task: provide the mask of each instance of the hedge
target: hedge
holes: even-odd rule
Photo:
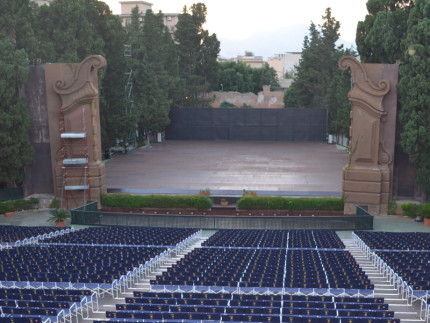
[[[206,210],[212,208],[212,200],[205,196],[195,196],[167,195],[142,195],[120,194],[103,194],[100,201],[103,206],[108,207],[116,207],[128,209],[142,208],[146,207],[151,208],[176,208],[183,209],[192,208],[202,210]]]
[[[237,208],[240,210],[275,210],[280,209],[293,211],[296,210],[310,210],[333,211],[343,211],[344,207],[344,202],[342,198],[298,198],[276,197],[250,196],[244,196],[237,203]]]
[[[0,214],[3,214],[7,212],[20,211],[20,210],[33,209],[39,202],[40,201],[36,198],[29,198],[31,199],[10,200],[11,201],[0,202]]]

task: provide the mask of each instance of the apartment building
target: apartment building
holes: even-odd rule
[[[131,21],[131,16],[133,8],[138,7],[142,23],[145,17],[147,9],[152,9],[153,4],[145,1],[120,1],[121,8],[121,12],[120,17],[122,20],[123,27],[132,22]],[[164,25],[167,26],[170,33],[174,33],[176,26],[178,21],[179,13],[163,13]]]
[[[295,70],[295,66],[298,65],[301,58],[301,52],[287,52],[282,54],[277,54],[272,57],[269,57],[267,62],[277,73],[278,78],[281,88],[288,88],[292,82],[292,78],[285,78],[285,72],[291,72]]]

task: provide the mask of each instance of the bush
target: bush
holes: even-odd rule
[[[422,213],[423,217],[430,219],[430,203],[427,203],[422,205]]]
[[[396,215],[397,213],[397,205],[396,201],[392,201],[394,200],[390,201],[389,200],[388,207],[388,211],[387,209],[388,214],[392,215]]]
[[[403,211],[403,215],[414,218],[414,217],[419,216],[421,216],[423,211],[423,205],[416,204],[409,202],[401,205],[402,211]]]
[[[36,198],[32,198],[28,199],[13,200],[2,202],[0,204],[0,213],[5,214],[3,213],[10,212],[24,210],[31,209],[35,207],[39,202],[40,201]]]
[[[116,207],[128,209],[133,209],[146,207],[151,208],[183,208],[181,209],[192,208],[203,210],[210,209],[212,205],[212,201],[207,196],[203,196],[157,195],[141,195],[119,194],[103,194],[100,201],[103,206],[110,207]]]
[[[282,209],[294,211],[295,210],[310,210],[333,211],[342,211],[344,207],[344,202],[342,198],[296,198],[274,197],[248,196],[243,196],[237,203],[238,209],[247,210],[271,210]]]

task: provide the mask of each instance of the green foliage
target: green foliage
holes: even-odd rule
[[[422,205],[422,213],[423,217],[428,218],[426,219],[430,219],[430,203],[427,203]]]
[[[70,218],[70,214],[69,211],[62,209],[53,209],[49,211],[49,212],[51,216],[47,221],[48,222],[60,222]]]
[[[39,8],[34,29],[40,44],[38,50],[38,57],[42,58],[42,62],[67,62],[76,63],[82,61],[85,57],[95,54],[103,54],[104,41],[97,31],[95,24],[103,17],[93,11],[97,11],[96,6],[100,4],[98,0],[57,0],[52,2],[49,6],[43,6]]]
[[[408,202],[401,205],[401,208],[404,216],[413,217],[415,217],[420,213],[421,205],[420,205],[413,203]]]
[[[401,104],[401,108],[399,114],[399,120],[403,127],[403,131],[401,134],[401,144],[404,151],[408,154],[410,159],[418,167],[417,176],[417,184],[421,186],[426,192],[430,192],[430,94],[428,90],[430,87],[430,80],[427,75],[430,75],[430,67],[429,63],[430,57],[430,13],[428,9],[428,2],[423,0],[417,0],[409,15],[407,34],[402,44],[403,48],[403,61],[406,63],[400,67],[400,80],[398,86],[399,99]]]
[[[36,206],[38,205],[39,201],[37,198],[29,198],[31,199],[27,199],[13,200],[4,202],[0,202],[0,214],[3,214],[7,212],[19,211],[23,210],[32,209]]]
[[[397,205],[396,201],[391,200],[390,202],[389,200],[388,207],[388,211],[387,209],[388,214],[392,215],[396,215],[397,213]]]
[[[275,90],[279,88],[279,82],[277,76],[276,71],[266,63],[260,68],[253,68],[247,65],[243,62],[233,62],[229,61],[220,63],[220,75],[219,84],[217,88],[218,90],[239,92],[244,93],[252,92],[256,94],[262,90],[263,85],[270,85],[272,90]]]
[[[394,63],[402,57],[401,41],[405,38],[407,27],[407,21],[409,12],[413,6],[413,1],[405,0],[370,0],[366,3],[369,14],[366,16],[364,21],[360,21],[357,26],[356,41],[358,51],[362,62],[369,63]]]
[[[210,209],[212,205],[212,200],[205,196],[193,196],[149,195],[144,196],[142,195],[116,194],[103,194],[101,197],[101,205],[108,207],[116,207],[129,209],[142,208],[146,207],[151,208],[192,208],[203,210]]]
[[[309,36],[306,36],[303,43],[302,57],[297,67],[293,82],[290,87],[286,90],[284,98],[286,108],[324,108],[327,94],[327,90],[332,79],[334,71],[338,69],[337,64],[338,52],[342,47],[336,48],[335,44],[339,37],[339,32],[340,24],[335,18],[331,16],[331,9],[327,7],[323,21],[319,31],[315,24],[311,23],[309,30]]]
[[[18,49],[7,34],[3,34],[0,38],[0,141],[0,182],[5,183],[7,187],[13,187],[23,182],[24,167],[32,163],[32,158],[33,150],[30,143],[28,135],[31,127],[32,121],[24,100],[19,95],[19,88],[26,83],[28,75],[28,65],[26,53],[24,49]]]
[[[221,108],[237,108],[237,106],[229,102],[225,101],[223,101],[220,105]]]
[[[209,32],[202,27],[206,21],[207,9],[204,3],[198,3],[192,5],[189,12],[185,5],[183,11],[179,16],[174,36],[177,46],[177,51],[179,59],[179,73],[184,82],[185,89],[181,100],[174,103],[181,107],[193,107],[208,106],[207,100],[201,98],[201,94],[217,87],[219,78],[217,57],[220,50],[220,43],[215,34],[210,35]]]
[[[350,116],[351,106],[347,96],[348,93],[351,88],[351,74],[350,70],[345,71],[340,69],[334,69],[331,80],[328,87],[325,99],[325,105],[328,111],[328,133],[341,134],[349,136],[349,130],[351,122]],[[339,60],[342,56],[357,56],[354,51],[347,49],[346,50],[340,49],[335,53],[335,60]]]
[[[294,211],[295,210],[310,210],[333,211],[341,211],[344,207],[344,201],[340,198],[296,198],[274,197],[243,196],[237,203],[238,209],[245,210],[270,210],[281,209]]]
[[[60,208],[61,204],[60,200],[55,197],[54,197],[49,205],[49,208],[53,208],[58,209]]]

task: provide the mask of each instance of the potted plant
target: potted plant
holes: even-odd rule
[[[249,191],[245,189],[243,190],[243,194],[241,195],[246,196],[255,196],[258,194],[254,191]]]
[[[1,211],[0,213],[4,213],[5,215],[5,217],[12,217],[14,214],[14,206],[13,201],[7,201],[3,203],[2,202]]]
[[[201,189],[199,194],[205,196],[210,196],[210,190],[211,189],[207,188],[203,190],[202,191]]]
[[[69,211],[62,209],[53,209],[49,211],[49,212],[51,216],[47,221],[50,222],[55,222],[55,225],[58,227],[64,227],[64,223],[66,219],[70,218],[70,216]]]
[[[424,225],[426,226],[430,226],[430,203],[427,203],[422,205],[422,214],[424,218]]]
[[[227,200],[223,198],[223,200],[222,198],[220,204],[221,202],[221,206],[228,206],[229,204]]]

